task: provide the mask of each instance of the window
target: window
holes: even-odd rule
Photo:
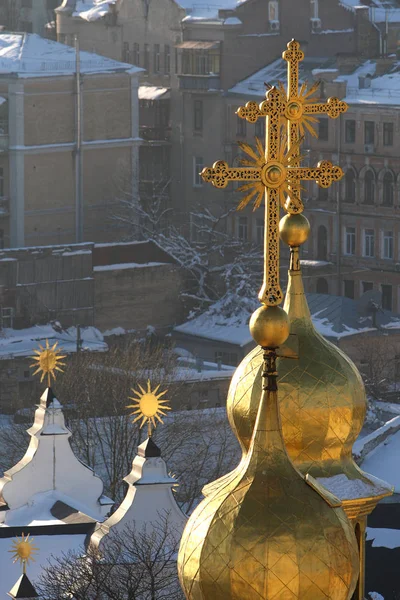
[[[20,21],[20,25],[19,29],[27,33],[32,33],[33,29],[33,26],[31,21]]]
[[[171,61],[170,46],[168,45],[164,45],[164,70],[165,74],[169,74],[171,69]]]
[[[392,310],[392,285],[383,284],[381,285],[382,297],[382,308],[388,310]]]
[[[238,238],[242,241],[246,242],[248,238],[248,226],[247,221],[248,221],[247,217],[238,217]]]
[[[265,119],[263,118],[259,118],[261,119],[258,119],[255,125],[255,136],[262,140],[265,136]]]
[[[344,287],[344,296],[351,299],[354,299],[355,295],[355,284],[354,280],[345,280],[343,281]]]
[[[365,121],[364,126],[364,140],[365,144],[374,144],[375,130],[375,125],[373,121]]]
[[[311,18],[318,19],[319,17],[319,13],[318,0],[310,0]]]
[[[393,174],[389,171],[385,173],[383,180],[383,198],[382,202],[383,206],[393,206],[394,194],[394,187]]]
[[[373,229],[366,229],[364,232],[364,256],[367,257],[374,257],[375,253],[375,233]]]
[[[123,42],[122,53],[122,61],[128,64],[130,57],[129,42]]]
[[[159,73],[160,71],[160,63],[161,65],[160,56],[160,44],[154,44],[154,54],[153,58],[154,64],[154,73]]]
[[[193,127],[195,132],[201,132],[203,129],[203,101],[201,100],[194,100],[193,123]]]
[[[368,205],[374,204],[375,196],[375,178],[373,172],[370,170],[366,172],[364,180],[364,203]]]
[[[193,166],[194,170],[193,175],[193,186],[196,187],[201,187],[202,185],[202,179],[200,174],[204,167],[203,157],[193,157]]]
[[[239,117],[237,117],[237,135],[241,137],[245,137],[246,135],[246,120]]]
[[[393,259],[393,246],[394,240],[392,231],[384,231],[383,233],[382,246],[382,257],[385,259]]]
[[[316,293],[323,294],[328,294],[329,292],[329,286],[327,280],[324,278],[318,278],[316,286]]]
[[[21,0],[21,7],[24,8],[32,8],[32,0]]]
[[[356,199],[356,188],[355,173],[351,168],[346,171],[345,178],[345,196],[344,201],[350,203],[354,203]]]
[[[318,139],[322,141],[328,141],[329,137],[328,124],[328,118],[320,118],[319,121],[319,126]]]
[[[9,328],[13,328],[14,311],[14,307],[5,307],[1,309],[1,318],[2,324],[1,322],[2,327]]]
[[[365,293],[373,289],[373,284],[372,282],[368,282],[362,281],[362,293]]]
[[[394,131],[394,127],[393,123],[389,122],[384,122],[383,125],[383,145],[386,146],[393,146]]]
[[[356,232],[355,227],[346,227],[345,234],[345,254],[348,255],[355,255],[356,247]]]
[[[356,133],[356,121],[352,119],[350,120],[346,120],[345,123],[345,143],[355,143]]]
[[[4,196],[4,170],[1,166],[0,168],[0,198],[3,198]]]
[[[149,44],[144,44],[144,63],[143,65],[145,70],[148,72],[150,71],[150,53]]]
[[[220,55],[219,50],[212,52],[200,50],[183,50],[182,55],[182,73],[187,74],[203,75],[210,74],[219,74],[220,70]]]
[[[327,231],[326,226],[320,225],[318,229],[317,238],[317,260],[327,261],[328,246]]]
[[[264,243],[264,219],[260,218],[256,218],[256,240],[259,245],[260,243],[260,245]]]
[[[134,43],[133,46],[133,64],[137,66],[140,66],[140,47],[139,43]]]
[[[175,48],[175,74],[178,74],[179,68],[178,70],[179,61],[179,57],[178,48]]]
[[[270,0],[268,6],[268,18],[270,22],[273,21],[279,21],[279,4],[277,0]]]

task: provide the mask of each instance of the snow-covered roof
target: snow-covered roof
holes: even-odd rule
[[[68,75],[76,72],[75,49],[67,45],[43,38],[36,34],[0,33],[0,74],[12,74],[22,78]],[[120,62],[92,53],[82,51],[80,55],[81,71],[85,75],[117,72],[138,73],[144,70],[130,64]]]
[[[368,454],[362,463],[362,469],[373,475],[383,479],[393,485],[395,493],[400,494],[400,471],[399,467],[400,455],[400,430],[394,434],[389,436],[373,450]]]
[[[264,99],[266,90],[265,82],[275,86],[280,81],[286,80],[287,64],[283,59],[279,58],[264,67],[247,78],[239,82],[229,90],[229,93],[249,96],[256,96]],[[335,62],[335,58],[317,57],[306,57],[300,64],[300,70],[299,72],[301,81],[307,80],[312,82],[312,72],[319,69],[325,70],[333,66]]]
[[[344,297],[325,294],[315,294],[311,293],[306,295],[314,325],[321,334],[332,340],[338,340],[344,337],[376,330],[372,325],[372,317],[364,317],[359,315],[357,309],[357,303],[353,300]],[[174,328],[174,334],[184,334],[225,343],[229,343],[243,347],[252,342],[248,324],[253,309],[249,306],[228,317],[223,314],[220,309],[222,305],[220,301],[210,307],[205,313]],[[377,317],[381,329],[391,330],[400,328],[400,319],[388,311],[382,310]]]
[[[210,0],[175,0],[176,4],[186,11],[186,15],[183,20],[184,22],[197,21],[216,21],[220,22],[219,15],[219,10],[233,10],[247,0],[218,0],[215,3]],[[75,0],[75,6],[72,12],[72,16],[81,18],[89,22],[93,22],[104,17],[111,11],[110,6],[115,5],[115,0]],[[241,24],[240,20],[233,17],[228,22],[224,21],[226,25],[236,25]],[[56,10],[61,11],[68,8],[68,2],[63,5],[64,6]]]
[[[78,0],[76,3],[75,11],[73,12],[73,16],[77,16],[89,22],[95,21],[109,13],[109,8],[111,4],[115,4],[115,0]]]
[[[26,329],[16,330],[8,328],[4,328],[0,337],[0,360],[8,359],[18,357],[33,356],[33,351],[37,349],[39,344],[44,344],[47,338],[50,344],[59,343],[63,350],[67,354],[76,352],[77,338],[77,332],[76,327],[71,327],[67,329],[62,329],[61,326],[56,328],[50,325],[36,325]],[[82,349],[93,351],[107,351],[108,347],[102,335],[99,330],[93,327],[85,327],[81,329]]]
[[[372,22],[377,23],[398,23],[400,22],[400,9],[394,0],[370,0],[369,5],[369,16]],[[366,4],[361,1],[363,0],[340,0],[340,4],[349,10],[354,12],[357,7],[366,7]]]
[[[168,99],[170,96],[170,90],[169,88],[153,86],[149,85],[143,85],[139,86],[138,93],[139,100],[149,100]]]
[[[376,62],[372,60],[368,60],[361,65],[352,73],[348,75],[340,75],[335,80],[341,82],[346,82],[347,86],[345,101],[351,104],[395,105],[400,106],[400,61],[394,62],[392,67],[389,72],[376,77]],[[367,77],[369,87],[360,88],[359,81],[363,77]]]

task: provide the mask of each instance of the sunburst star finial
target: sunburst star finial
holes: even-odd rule
[[[172,410],[169,406],[165,405],[169,402],[167,399],[160,399],[167,393],[168,389],[158,394],[157,393],[161,385],[157,385],[154,390],[152,390],[150,380],[147,380],[147,392],[142,386],[138,384],[140,392],[132,388],[132,393],[138,397],[129,397],[134,403],[125,407],[134,409],[130,416],[135,416],[133,423],[141,420],[140,427],[142,428],[147,421],[148,427],[148,436],[151,437],[152,433],[152,426],[155,428],[157,424],[156,419],[161,423],[164,423],[161,417],[166,415],[165,411]]]
[[[42,382],[47,375],[47,384],[49,388],[51,384],[51,378],[56,379],[56,371],[63,372],[62,366],[66,364],[61,360],[67,357],[61,354],[62,348],[58,348],[58,342],[55,342],[53,346],[49,346],[49,342],[46,338],[46,344],[43,346],[39,344],[39,348],[34,351],[36,355],[31,358],[37,362],[30,365],[31,368],[36,368],[33,374],[34,375],[41,373],[40,383]]]
[[[30,533],[26,537],[23,532],[21,538],[17,537],[13,540],[12,544],[12,548],[7,552],[12,553],[13,563],[19,562],[22,566],[23,570],[23,573],[26,573],[26,564],[30,562],[35,560],[32,555],[39,551],[37,547],[33,545],[34,538],[30,538]]]

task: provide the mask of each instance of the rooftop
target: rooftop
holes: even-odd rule
[[[74,74],[76,70],[76,53],[74,48],[54,41],[43,38],[36,34],[18,33],[0,33],[0,75],[13,75],[21,78],[44,77]],[[132,65],[120,62],[92,53],[80,51],[81,71],[84,75],[120,72],[133,73],[138,73],[144,70]]]

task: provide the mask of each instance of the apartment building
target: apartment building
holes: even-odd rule
[[[75,50],[62,44],[44,39],[34,34],[0,34],[0,247],[15,247],[89,241],[114,241],[122,238],[133,226],[129,219],[115,220],[122,198],[136,201],[138,190],[138,117],[139,113],[138,86],[139,68],[82,51],[77,66]]]
[[[238,140],[243,138],[242,123],[236,125],[236,117],[230,114],[226,104],[226,93],[237,83],[280,56],[288,40],[293,37],[301,40],[308,56],[334,56],[338,51],[366,56],[375,55],[379,52],[379,33],[370,20],[368,7],[356,7],[351,9],[338,0],[253,0],[221,0],[216,4],[200,0],[153,0],[147,3],[140,0],[108,2],[65,0],[57,10],[57,40],[72,45],[75,32],[79,34],[83,49],[98,52],[115,59],[129,61],[145,69],[140,84],[168,90],[170,101],[167,131],[158,127],[155,118],[163,112],[158,108],[157,91],[145,90],[144,95],[154,95],[154,99],[142,111],[141,120],[153,118],[153,140],[149,139],[150,131],[142,126],[141,133],[146,141],[163,142],[164,146],[156,161],[149,150],[142,149],[141,164],[147,163],[145,169],[148,176],[152,162],[158,164],[163,152],[170,172],[170,198],[176,220],[187,225],[191,211],[199,213],[206,204],[214,211],[223,211],[232,204],[231,194],[204,187],[199,174],[204,165],[211,164],[217,159],[230,159],[234,151],[230,129],[232,117],[238,130]]]

